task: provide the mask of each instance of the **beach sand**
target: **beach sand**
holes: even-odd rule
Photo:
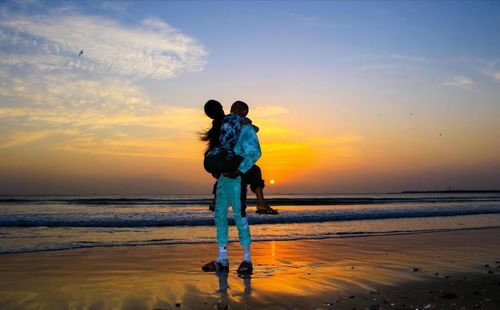
[[[166,245],[94,248],[32,253],[0,255],[0,309],[247,309],[258,308],[283,309],[500,309],[500,228],[483,229],[401,235],[290,241],[257,242],[252,244],[252,257],[255,269],[252,278],[238,278],[236,272],[242,253],[239,244],[233,242],[228,248],[231,264],[229,274],[202,273],[200,266],[216,256],[216,244]]]

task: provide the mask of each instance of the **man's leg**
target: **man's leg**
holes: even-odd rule
[[[215,205],[217,189],[217,183],[218,185],[217,181],[216,181],[213,187],[213,189],[212,193],[214,196],[212,201],[209,206],[209,211],[210,211],[214,212],[215,210]]]
[[[229,202],[232,205],[235,223],[238,229],[238,234],[241,245],[245,247],[250,245],[251,241],[251,237],[249,228],[247,218],[241,216],[241,177],[237,177],[239,178],[233,179],[224,178],[231,181],[226,182],[225,185],[226,194]]]
[[[234,219],[238,230],[239,239],[240,243],[243,247],[244,254],[242,263],[240,265],[237,271],[240,274],[251,274],[253,271],[253,266],[251,261],[250,252],[250,248],[251,238],[250,231],[247,218],[241,216],[241,176],[235,179],[231,179],[231,182],[226,183],[227,187],[225,187],[227,197],[233,208]]]
[[[219,256],[216,260],[227,266],[227,254],[228,232],[227,212],[229,203],[227,193],[225,190],[225,184],[226,178],[222,176],[217,183],[216,196],[215,221],[217,232],[217,239],[219,247]]]
[[[242,177],[241,180],[240,197],[241,197],[240,201],[241,209],[241,215],[242,217],[246,217],[246,213],[247,203],[246,204],[247,196],[247,184],[244,179],[244,177]]]
[[[224,181],[217,183],[216,195],[215,199],[216,209],[214,217],[215,225],[216,223],[217,238],[219,249],[218,257],[214,260],[202,266],[202,270],[206,272],[214,272],[229,271],[229,263],[227,257],[228,230],[227,215],[227,211],[229,202],[227,198],[226,192],[224,190]]]

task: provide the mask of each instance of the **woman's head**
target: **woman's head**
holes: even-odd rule
[[[219,144],[219,137],[221,129],[222,121],[225,115],[221,103],[215,100],[210,100],[205,103],[204,108],[205,113],[209,118],[213,119],[212,127],[205,132],[200,134],[200,140],[208,142],[206,152],[212,149]]]
[[[215,100],[210,100],[205,103],[204,108],[205,114],[210,118],[215,120],[216,119],[223,118],[224,116],[224,112],[221,103]]]

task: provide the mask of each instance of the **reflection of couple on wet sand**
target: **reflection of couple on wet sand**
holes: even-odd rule
[[[243,259],[237,271],[241,275],[248,275],[252,273],[253,267],[250,255],[250,249],[251,237],[246,212],[246,200],[247,184],[250,185],[257,198],[257,208],[256,213],[275,215],[279,213],[267,205],[263,196],[264,181],[262,177],[260,168],[254,164],[261,156],[260,144],[256,133],[258,129],[246,116],[249,110],[248,105],[240,100],[233,103],[230,114],[225,115],[222,105],[218,101],[210,100],[204,105],[204,110],[207,116],[213,119],[212,127],[202,135],[201,139],[207,142],[208,146],[205,153],[204,164],[205,169],[215,177],[217,181],[214,186],[215,201],[211,203],[210,210],[215,212],[215,222],[217,230],[217,239],[219,247],[219,254],[217,258],[202,267],[203,271],[212,272],[229,271],[229,263],[227,254],[228,230],[227,212],[230,204],[232,206],[235,223],[237,227],[240,243],[243,247]]]

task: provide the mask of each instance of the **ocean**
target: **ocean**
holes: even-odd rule
[[[93,247],[211,243],[216,241],[213,213],[207,210],[213,195],[91,195],[87,196],[0,196],[0,254],[31,252]],[[438,231],[477,229],[500,226],[500,193],[460,193],[445,192],[441,193],[371,194],[347,194],[267,195],[267,202],[280,211],[280,215],[260,215],[255,213],[255,200],[249,199],[248,217],[253,241],[337,238],[348,238],[379,235],[410,234]],[[237,230],[233,225],[230,229],[230,241],[237,241]],[[228,216],[232,225],[232,211]]]

